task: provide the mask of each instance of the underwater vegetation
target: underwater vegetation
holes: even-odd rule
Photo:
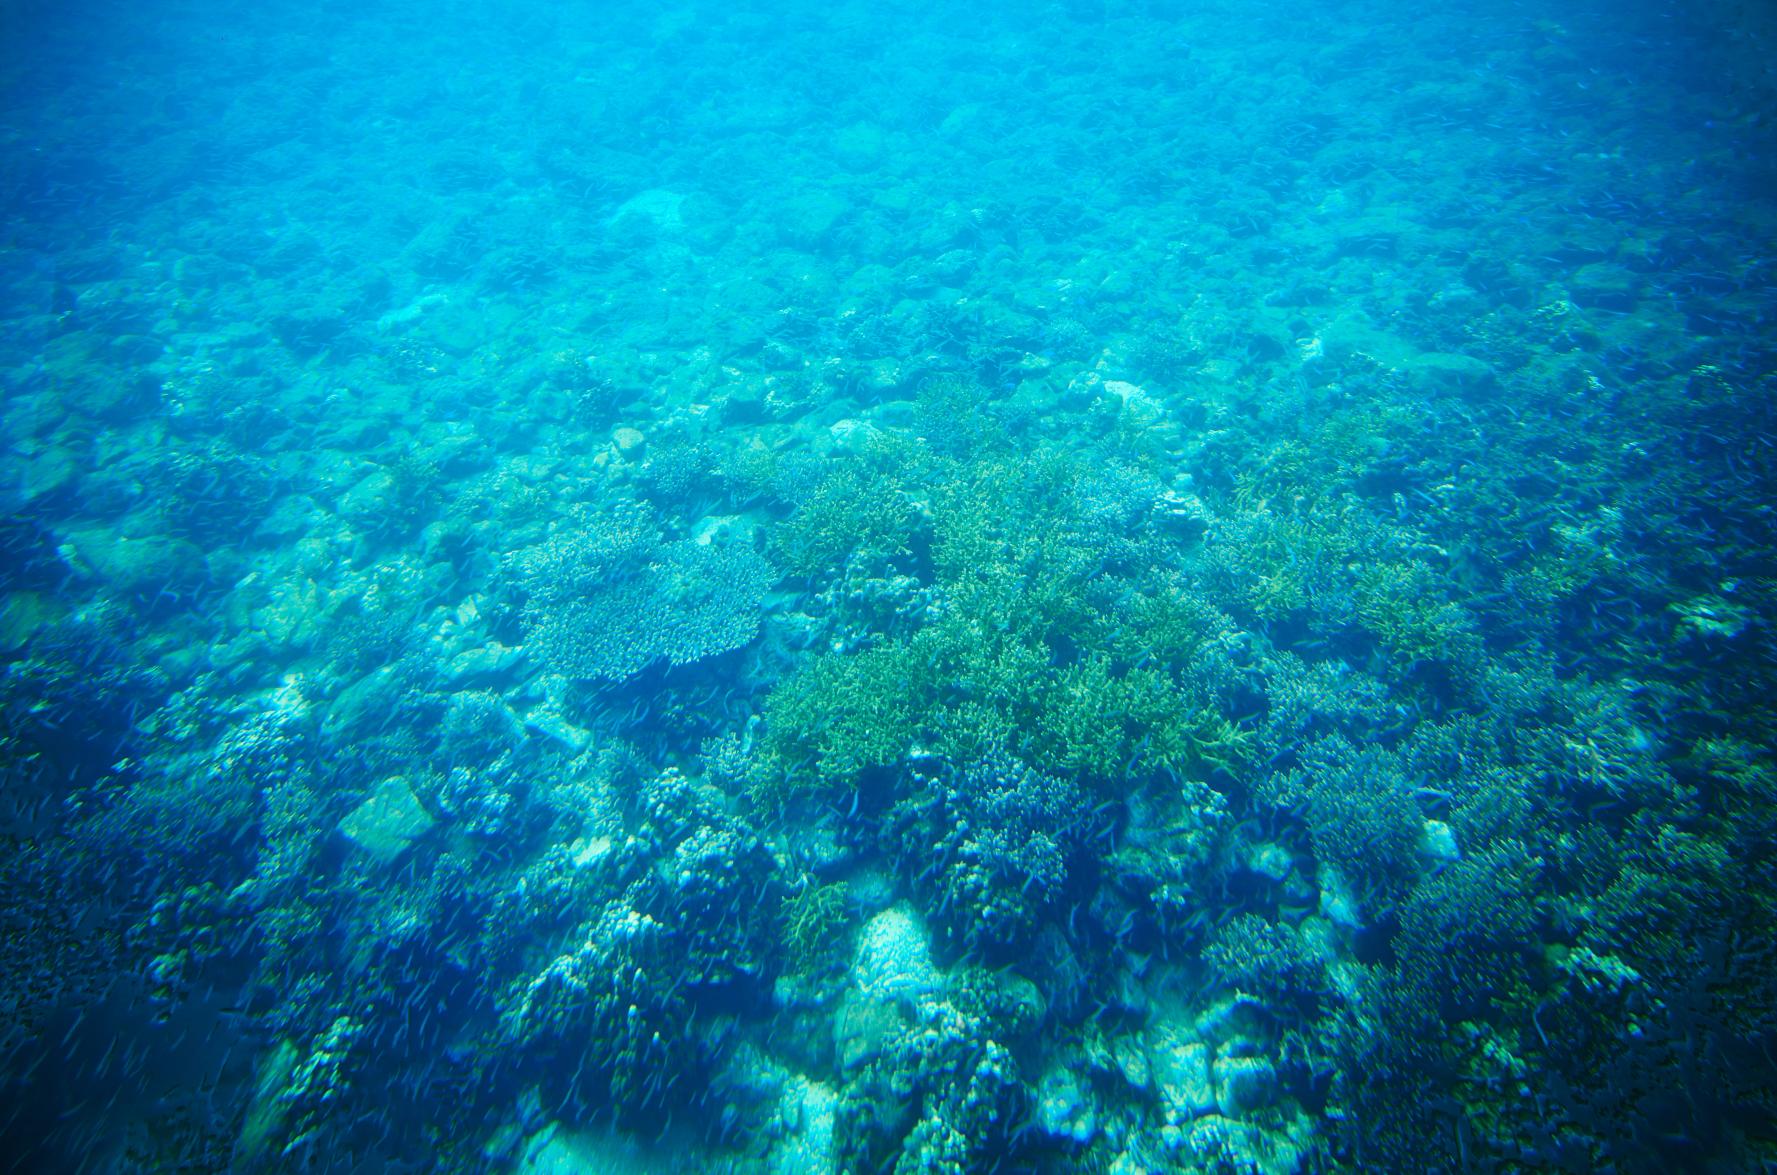
[[[971,7],[521,6],[137,6],[80,21],[39,4],[5,13],[0,154],[0,1151],[21,1170],[868,1173],[1734,1171],[1777,1167],[1777,292],[1771,16],[1757,6],[1292,6],[1071,1]]]

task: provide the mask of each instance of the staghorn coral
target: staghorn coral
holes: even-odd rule
[[[772,552],[789,573],[815,579],[835,573],[852,563],[870,570],[893,567],[910,559],[921,540],[922,518],[908,490],[892,475],[864,471],[849,463],[829,471],[778,529]]]
[[[803,889],[785,900],[782,906],[782,940],[787,970],[794,973],[816,974],[840,961],[848,946],[846,930],[850,920],[848,884],[841,881],[829,884],[806,882]]]

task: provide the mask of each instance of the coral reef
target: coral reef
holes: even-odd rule
[[[0,213],[0,1152],[19,1170],[882,1172],[1720,1171],[1777,1169],[1777,534],[1773,17],[1758,6],[1112,4],[1025,5],[627,6],[345,5],[7,10]]]

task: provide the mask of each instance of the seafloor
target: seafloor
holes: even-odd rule
[[[918,1172],[1749,1171],[1777,1165],[1776,341],[1777,41],[1767,4],[1130,2],[770,4],[13,2],[0,9],[0,760],[0,1154],[19,1171]]]

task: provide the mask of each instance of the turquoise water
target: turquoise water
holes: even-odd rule
[[[1775,22],[1763,4],[1059,3],[763,5],[189,3],[0,5],[0,763],[0,1151],[17,1170],[646,1172],[1747,1171],[1777,1166],[1777,646]]]

